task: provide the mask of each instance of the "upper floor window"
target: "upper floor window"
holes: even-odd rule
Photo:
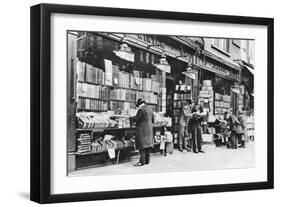
[[[220,50],[222,50],[224,52],[229,53],[230,44],[230,40],[228,39],[213,39],[213,45]]]

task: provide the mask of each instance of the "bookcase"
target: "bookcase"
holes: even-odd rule
[[[120,66],[114,65],[110,60],[104,59],[104,68],[98,68],[84,62],[78,61],[76,65],[77,79],[77,107],[76,114],[77,118],[76,135],[76,159],[82,162],[99,163],[93,156],[104,158],[112,160],[116,160],[115,163],[119,163],[120,154],[124,151],[128,153],[134,150],[135,143],[134,139],[135,135],[135,127],[128,123],[128,119],[122,117],[131,115],[134,110],[136,102],[139,98],[143,98],[146,102],[153,112],[161,112],[161,76],[152,74],[144,74],[140,71],[134,70],[130,73],[122,70]],[[153,127],[155,131],[163,131],[165,124],[165,120],[159,120]],[[84,164],[78,164],[76,168],[84,167]],[[107,163],[102,161],[100,163]]]
[[[101,69],[92,66],[86,63],[80,62],[77,63],[78,79],[77,87],[78,97],[78,111],[90,111],[101,112],[111,110],[120,110],[125,112],[131,108],[135,108],[135,104],[138,98],[143,98],[152,110],[156,112],[161,111],[161,100],[159,95],[160,87],[159,79],[155,75],[151,75],[151,78],[142,78],[139,71],[133,71],[133,73],[124,72],[119,70],[120,67],[107,63],[111,61],[107,60],[105,62],[105,72]]]
[[[178,144],[179,134],[179,123],[183,105],[185,105],[186,104],[188,100],[192,100],[192,94],[191,89],[187,84],[183,83],[182,83],[175,86],[175,90],[173,96],[173,115],[172,126],[173,126],[172,130],[174,137],[174,144],[176,145]]]

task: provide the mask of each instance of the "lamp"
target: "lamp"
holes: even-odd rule
[[[185,76],[190,78],[194,80],[196,76],[196,74],[192,68],[192,65],[190,64],[189,63],[186,69],[187,70],[181,73],[185,75]]]
[[[119,50],[115,50],[113,51],[115,54],[116,55],[122,59],[126,60],[130,62],[134,62],[134,53],[132,52],[130,47],[128,46],[127,41],[127,36],[125,35],[120,46]]]
[[[236,81],[232,87],[231,86],[231,91],[233,91],[235,93],[240,94],[240,90],[239,85]]]
[[[160,62],[153,65],[155,66],[159,69],[168,73],[172,72],[171,71],[171,67],[168,62],[167,62],[165,53],[163,52],[162,51],[161,57],[159,61]]]

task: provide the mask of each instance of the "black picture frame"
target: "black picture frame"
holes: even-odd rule
[[[31,163],[30,186],[30,200],[42,203],[46,203],[114,199],[154,196],[160,196],[186,194],[218,192],[266,189],[272,189],[274,186],[274,143],[273,139],[274,135],[274,73],[273,69],[274,55],[274,19],[268,18],[205,14],[188,13],[161,11],[111,8],[49,4],[40,4],[31,7],[31,34],[30,39],[31,55],[30,59],[31,65],[31,92],[31,104],[30,108],[31,112],[31,135],[30,139],[31,143],[30,159]],[[267,134],[267,181],[263,182],[256,182],[232,184],[212,185],[177,187],[146,189],[114,191],[65,194],[50,194],[50,171],[51,167],[50,158],[50,151],[51,145],[50,141],[51,119],[50,109],[51,105],[50,81],[51,77],[50,66],[50,29],[50,15],[54,13],[61,13],[120,17],[149,18],[165,20],[181,20],[210,23],[214,22],[219,23],[232,23],[254,25],[262,25],[267,26],[267,56],[268,60],[267,65],[268,80],[267,89],[267,102],[268,106],[267,111],[267,125],[268,129]]]

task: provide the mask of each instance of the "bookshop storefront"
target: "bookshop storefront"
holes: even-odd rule
[[[128,44],[123,40],[106,34],[88,33],[77,33],[71,34],[73,38],[68,37],[70,47],[68,52],[74,56],[69,60],[68,81],[68,88],[74,88],[73,92],[69,92],[68,99],[68,167],[70,171],[89,166],[126,161],[134,150],[134,144],[135,128],[126,117],[136,114],[136,102],[139,98],[143,98],[146,102],[147,106],[154,112],[154,151],[163,151],[163,145],[164,135],[172,132],[177,133],[177,117],[184,102],[195,97],[198,86],[198,70],[195,77],[187,77],[184,73],[189,64],[174,57],[161,55],[162,51],[152,51],[148,49],[143,49],[141,44]],[[173,144],[177,144],[177,135],[169,139],[171,151],[173,148]],[[125,57],[120,48],[126,47],[127,52]],[[176,85],[183,85],[182,92],[176,89]],[[192,61],[193,56],[189,54],[190,62]]]
[[[156,37],[148,46],[144,44],[148,37],[136,35],[128,41],[122,34],[94,33],[69,33],[68,38],[69,67],[68,74],[68,110],[68,164],[69,172],[88,166],[95,166],[126,161],[134,153],[135,139],[135,127],[127,118],[136,114],[136,101],[140,98],[144,99],[147,105],[154,113],[153,135],[154,143],[154,151],[163,153],[165,148],[170,152],[177,146],[179,135],[179,122],[183,105],[189,100],[200,103],[209,114],[215,115],[217,119],[222,119],[224,112],[237,109],[237,95],[233,88],[239,77],[239,71],[211,58],[206,58],[201,54],[195,56],[196,50],[194,46],[189,47],[185,43],[183,52],[183,45],[169,37]],[[203,133],[203,141],[211,142],[214,131],[209,125],[205,125]],[[167,55],[163,55],[164,48],[159,49],[158,45],[164,44]],[[180,51],[177,56],[172,54],[176,51]],[[155,43],[157,47],[152,48]]]
[[[232,90],[238,81],[239,75],[239,69],[235,66],[232,68],[227,66],[222,63],[215,61],[210,58],[206,58],[204,62],[200,65],[196,64],[196,67],[200,70],[199,75],[199,80],[200,90],[198,94],[198,101],[205,103],[201,105],[204,105],[209,112],[215,115],[217,119],[223,119],[224,112],[235,110],[238,108],[238,104],[237,93],[240,93],[236,90]]]

